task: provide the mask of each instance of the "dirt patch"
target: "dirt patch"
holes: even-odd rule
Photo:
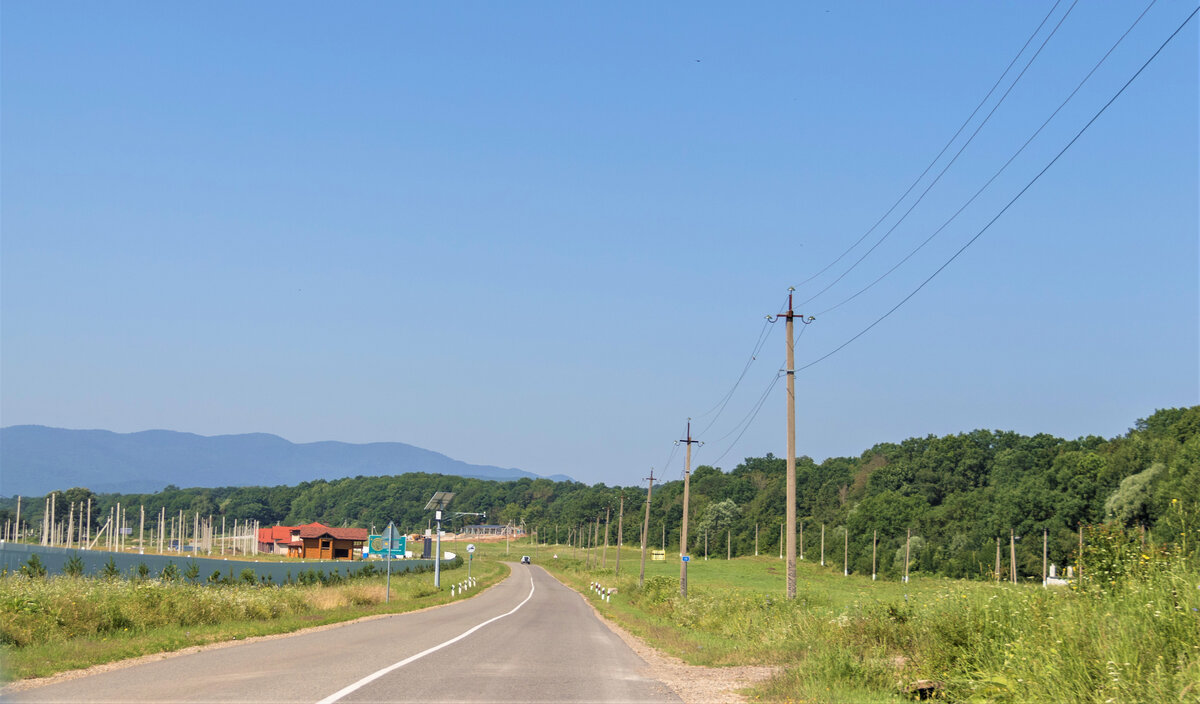
[[[640,657],[648,664],[651,676],[665,683],[687,704],[742,704],[748,700],[737,691],[752,686],[782,672],[783,667],[767,666],[744,666],[714,667],[694,666],[672,656],[662,653],[608,619],[588,600],[581,594],[581,598],[591,607],[597,618],[619,637]]]

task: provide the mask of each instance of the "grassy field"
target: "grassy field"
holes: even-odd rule
[[[355,579],[329,585],[287,586],[189,584],[184,580],[137,580],[60,577],[34,578],[11,574],[0,577],[0,678],[7,682],[203,644],[288,632],[380,614],[404,612],[451,602],[450,585],[466,579],[466,566],[443,572],[442,590],[434,589],[432,573],[392,575],[390,603],[384,603],[386,593],[384,576]],[[474,559],[471,571],[479,587],[452,599],[467,598],[508,575],[509,568],[496,559]]]
[[[1039,583],[1013,584],[914,577],[908,584],[870,580],[870,576],[842,576],[841,564],[822,567],[811,560],[798,563],[797,600],[785,600],[784,563],[776,555],[690,562],[688,599],[679,598],[679,561],[647,562],[645,587],[638,589],[639,552],[629,549],[622,551],[620,577],[615,575],[615,548],[609,549],[606,567],[599,567],[601,549],[594,552],[592,569],[571,548],[538,546],[535,561],[590,598],[605,615],[658,648],[696,665],[784,665],[782,674],[749,693],[752,699],[799,702],[871,702],[910,701],[915,684],[926,680],[935,696],[953,701],[1022,702],[1089,702],[1200,701],[1200,570],[1181,559],[1133,558],[1141,567],[1095,587],[1043,589]],[[619,591],[608,604],[586,590],[592,580]]]

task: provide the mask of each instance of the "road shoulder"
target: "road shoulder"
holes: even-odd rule
[[[744,704],[747,700],[739,691],[759,683],[781,672],[784,668],[773,666],[747,666],[707,667],[690,665],[679,659],[661,652],[609,619],[589,600],[582,594],[572,589],[589,606],[600,622],[626,643],[650,667],[650,675],[667,685],[687,704]],[[547,570],[547,574],[553,578],[554,574]],[[567,588],[572,588],[556,579]]]

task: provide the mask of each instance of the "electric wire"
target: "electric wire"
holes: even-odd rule
[[[773,320],[768,319],[763,322],[763,328],[754,349],[733,386],[718,404],[720,410],[716,414],[698,434],[703,436],[718,421],[738,387],[745,377],[751,366],[761,352],[770,336],[770,332],[773,328]],[[705,414],[710,413],[718,407],[713,408]]]
[[[721,455],[710,463],[714,466],[721,461],[737,444],[746,431],[752,426],[754,421],[761,410],[774,387],[787,371],[781,369],[776,374],[746,417],[727,434],[714,442],[720,442],[741,429],[737,436]],[[803,336],[808,324],[803,324],[796,338],[797,344]]]
[[[998,171],[994,174],[976,191],[974,195],[924,241],[879,277],[849,297],[817,314],[822,316],[842,306],[866,292],[892,273],[922,249],[948,226],[988,188],[1037,137],[1072,99],[1139,23],[1158,0],[1152,0],[1142,12],[1076,86],[1067,97],[1023,144],[1013,154]]]
[[[975,242],[1026,192],[1052,167],[1145,70],[1166,47],[1200,11],[1198,5],[1178,27],[1106,103],[1093,116],[1076,134],[986,225],[960,248],[945,262],[918,286],[889,310],[862,330],[829,352],[798,368],[797,372],[807,369],[834,355],[855,341],[891,315],[921,290]]]
[[[822,289],[799,304],[806,305],[822,295],[841,281],[884,242],[907,218],[955,163],[986,125],[1060,28],[1079,1],[1075,0],[1058,22],[1007,89],[970,136],[898,220],[863,254],[834,280]]]
[[[875,223],[855,242],[830,263],[813,275],[801,282],[798,286],[803,286],[820,276],[834,266],[866,239],[904,200],[930,171],[962,133],[990,98],[1016,63],[1060,5],[1063,0],[1057,0],[1050,10],[1011,61],[984,97],[933,159],[907,189]]]

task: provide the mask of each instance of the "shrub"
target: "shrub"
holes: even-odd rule
[[[183,573],[185,578],[190,582],[195,583],[198,581],[200,570],[198,564],[191,560],[188,567]]]
[[[84,563],[79,555],[74,555],[69,558],[64,566],[64,574],[73,577],[79,577],[83,575],[84,569]]]
[[[162,580],[167,581],[173,581],[179,579],[179,571],[176,565],[172,562],[166,565],[162,570],[160,574]]]
[[[257,578],[253,569],[248,568],[241,570],[240,577],[241,581],[245,584],[253,585],[257,584]]]
[[[120,577],[120,571],[116,566],[114,558],[111,555],[100,572],[101,577],[107,579],[114,579]]]
[[[31,578],[40,578],[46,576],[47,570],[36,553],[31,555],[27,562],[20,568],[20,573]]]

